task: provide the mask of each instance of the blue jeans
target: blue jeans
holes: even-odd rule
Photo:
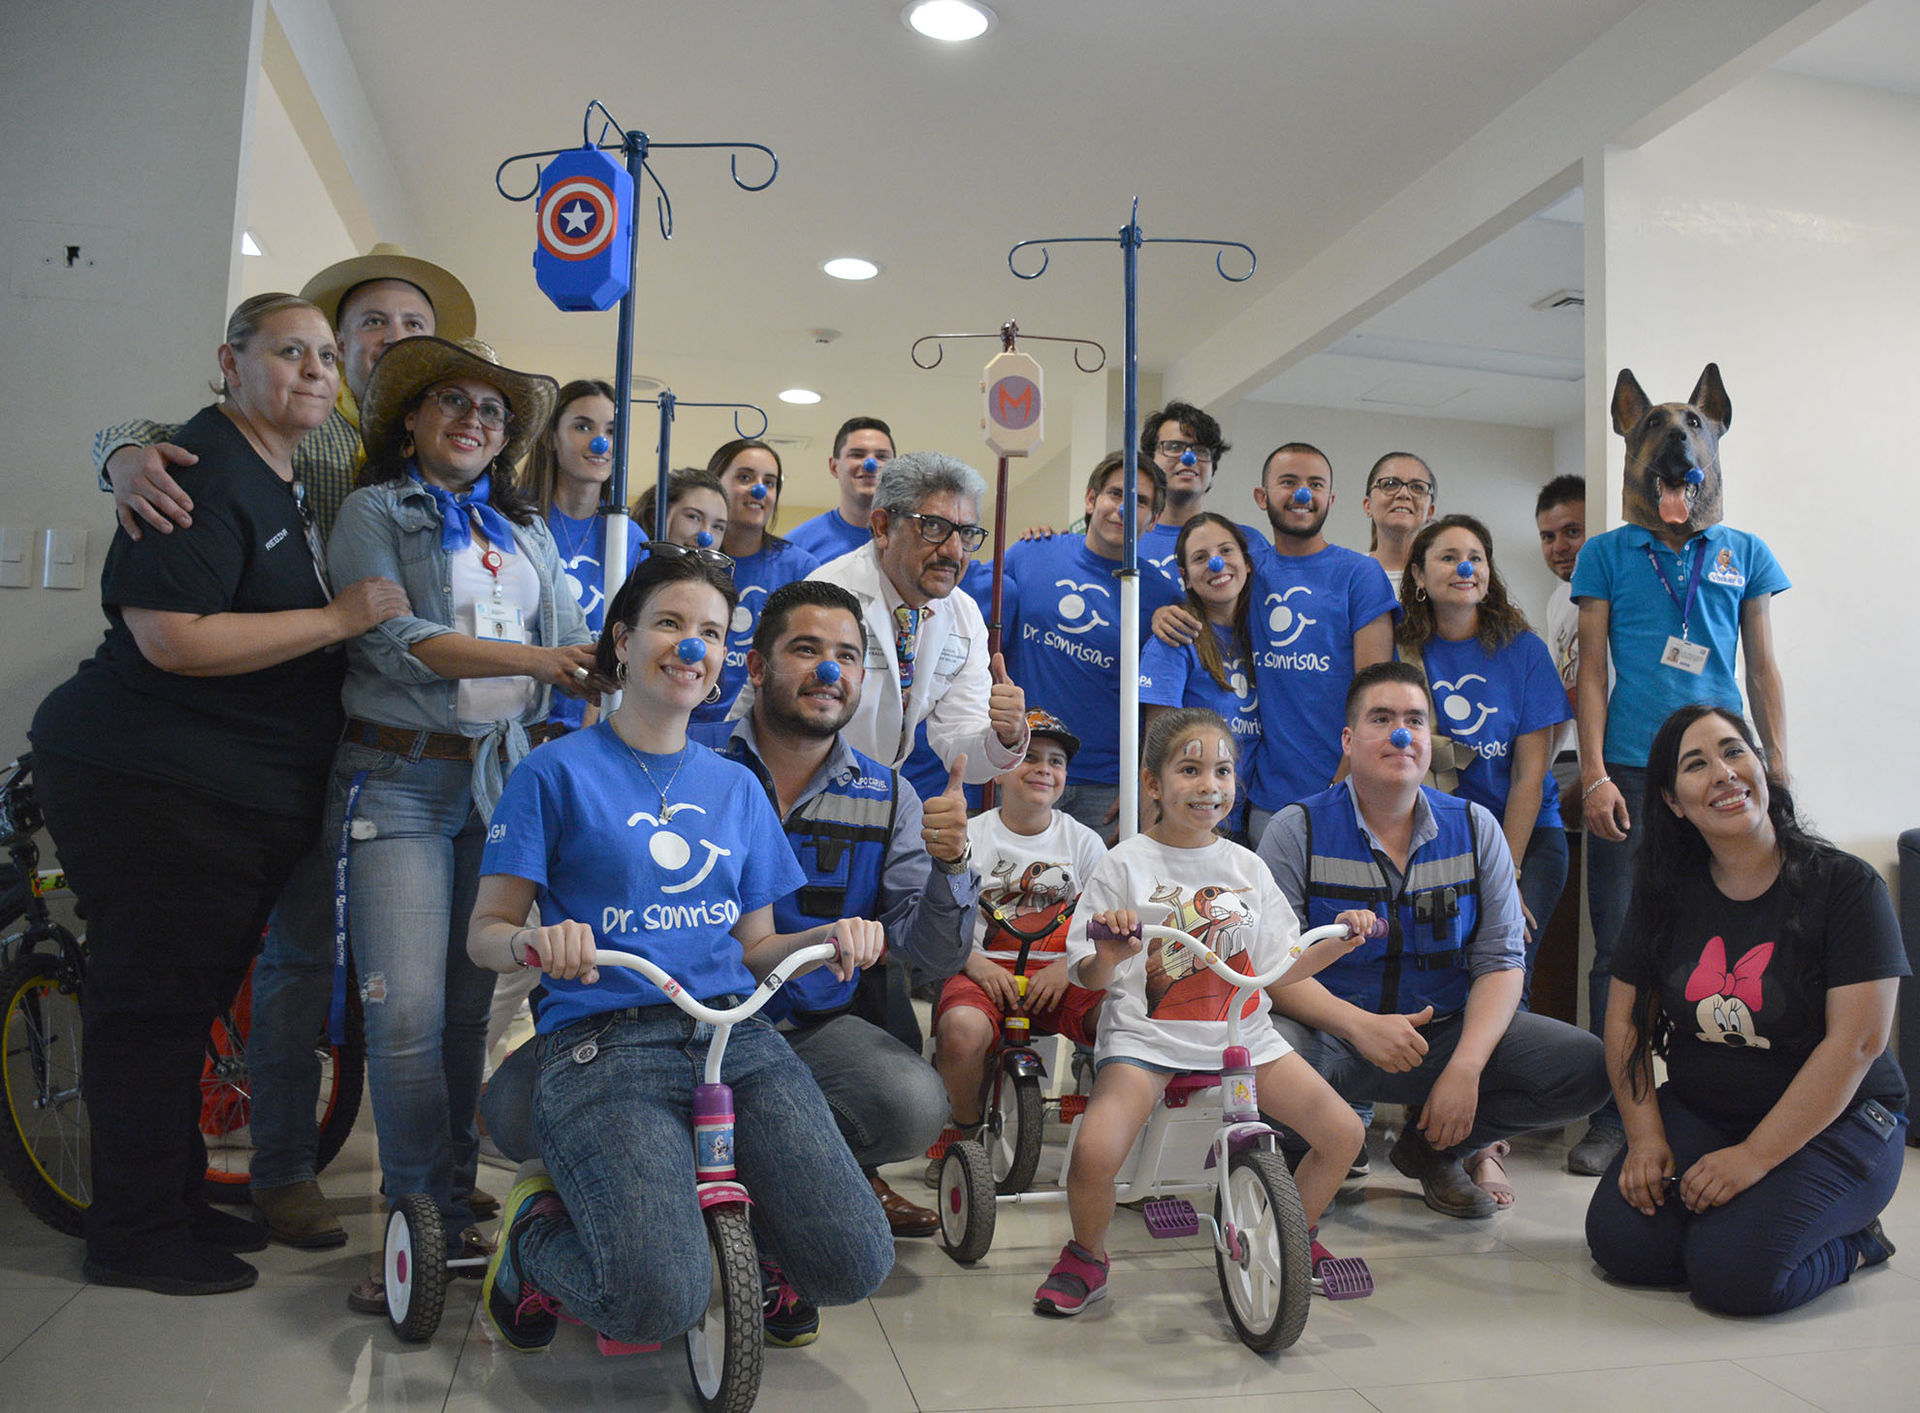
[[[1532,831],[1520,866],[1519,891],[1522,903],[1539,925],[1528,930],[1525,951],[1525,977],[1520,1005],[1524,1009],[1528,1007],[1541,931],[1550,919],[1564,888],[1569,866],[1569,852],[1564,829],[1557,825],[1539,825]]]
[[[787,1033],[785,1038],[811,1074],[858,1164],[869,1168],[918,1156],[937,1140],[949,1119],[949,1099],[939,1074],[916,1053],[893,1036],[857,1016],[842,1015],[814,1025],[803,1025]]]
[[[267,1191],[312,1180],[316,1177],[317,1123],[320,1066],[313,1042],[327,1020],[333,976],[332,884],[337,837],[323,838],[299,861],[277,901],[253,975],[248,1065],[252,1086],[251,1132],[255,1149],[251,1165],[251,1187]]]
[[[1640,815],[1644,805],[1646,774],[1644,767],[1629,767],[1608,762],[1604,769],[1625,800],[1631,825],[1626,841],[1606,841],[1589,829],[1586,836],[1587,897],[1595,948],[1589,979],[1590,1032],[1603,1037],[1613,954],[1631,897],[1633,862],[1642,836]],[[1611,1096],[1592,1116],[1593,1123],[1618,1127],[1621,1119]]]
[[[616,1340],[661,1343],[692,1327],[707,1308],[711,1287],[709,1244],[697,1195],[690,1109],[714,1029],[664,1005],[590,1017],[538,1040],[536,1127],[539,1147],[567,1211],[566,1219],[534,1218],[525,1226],[517,1256],[523,1281],[561,1301],[570,1315]],[[847,1305],[871,1295],[893,1266],[893,1241],[887,1220],[805,1067],[774,1027],[756,1017],[732,1029],[722,1075],[734,1091],[736,1166],[752,1197],[755,1234],[802,1295],[818,1305]]]
[[[1586,1236],[1595,1261],[1614,1279],[1634,1284],[1689,1285],[1699,1305],[1729,1314],[1767,1314],[1792,1309],[1850,1278],[1861,1249],[1855,1238],[1890,1202],[1901,1172],[1907,1123],[1903,1116],[1889,1139],[1878,1138],[1851,1107],[1798,1151],[1733,1200],[1698,1215],[1687,1210],[1674,1193],[1648,1218],[1628,1204],[1617,1186],[1627,1151],[1617,1155],[1595,1190],[1586,1219]],[[1677,1174],[1682,1175],[1705,1153],[1742,1142],[1754,1125],[1714,1119],[1691,1110],[1663,1086],[1656,1097]]]
[[[350,939],[363,1003],[369,1084],[388,1200],[410,1193],[432,1194],[446,1221],[450,1238],[473,1221],[470,1210],[452,1199],[473,1189],[478,1159],[477,1111],[487,1022],[495,975],[469,961],[465,946],[486,832],[470,796],[472,767],[465,762],[407,758],[352,744],[342,744],[336,754],[324,837],[337,839],[351,778],[361,769],[369,772],[356,808],[349,866]]]

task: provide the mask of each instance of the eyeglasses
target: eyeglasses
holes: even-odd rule
[[[735,560],[719,550],[707,547],[682,545],[672,541],[652,540],[647,545],[650,554],[676,558],[689,558],[706,567],[721,570],[731,576],[735,568]]]
[[[1391,476],[1380,476],[1373,482],[1371,490],[1381,492],[1389,496],[1395,495],[1403,489],[1407,491],[1417,500],[1430,498],[1433,489],[1432,482],[1420,480],[1405,480]]]
[[[1159,455],[1178,459],[1191,450],[1198,464],[1211,464],[1214,458],[1212,449],[1185,441],[1169,439],[1156,442],[1156,450]]]
[[[939,546],[957,533],[966,552],[978,551],[990,534],[986,527],[976,524],[961,525],[943,516],[929,514],[909,513],[902,518],[919,522],[917,531],[924,543]]]
[[[470,411],[475,411],[483,427],[502,431],[514,423],[514,416],[503,403],[491,400],[476,403],[464,393],[454,389],[441,389],[430,395],[449,419],[456,421],[463,419]]]

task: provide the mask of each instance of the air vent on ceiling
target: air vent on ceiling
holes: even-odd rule
[[[803,451],[810,447],[813,439],[809,436],[789,434],[785,435],[770,435],[760,438],[777,451],[784,453],[791,453]]]
[[[658,394],[667,389],[668,385],[664,379],[640,373],[633,373],[630,379],[631,392],[636,397],[646,399],[656,398]]]
[[[1534,310],[1546,312],[1559,311],[1583,312],[1585,305],[1584,290],[1562,289],[1547,295],[1533,302],[1531,306]]]

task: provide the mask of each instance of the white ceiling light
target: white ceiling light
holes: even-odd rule
[[[823,263],[822,270],[830,276],[841,280],[860,281],[872,279],[880,272],[880,267],[873,262],[856,257],[836,257]]]
[[[779,399],[790,404],[803,405],[818,404],[821,400],[821,395],[814,391],[803,388],[791,388],[778,393]]]
[[[948,42],[958,42],[976,38],[996,24],[997,17],[991,9],[972,0],[915,0],[903,10],[903,20],[910,28],[927,37]]]
[[[241,245],[243,255],[258,257],[264,255],[264,251],[258,240],[250,230],[243,230]]]

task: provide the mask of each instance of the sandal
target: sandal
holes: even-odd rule
[[[369,1273],[351,1288],[347,1300],[348,1308],[355,1313],[374,1316],[383,1316],[387,1314],[384,1280],[381,1275]]]
[[[1501,1209],[1512,1207],[1516,1193],[1510,1183],[1502,1160],[1510,1153],[1510,1144],[1504,1140],[1497,1140],[1465,1158],[1463,1165],[1471,1180],[1491,1197]],[[1493,1177],[1486,1172],[1489,1163],[1498,1175]]]

